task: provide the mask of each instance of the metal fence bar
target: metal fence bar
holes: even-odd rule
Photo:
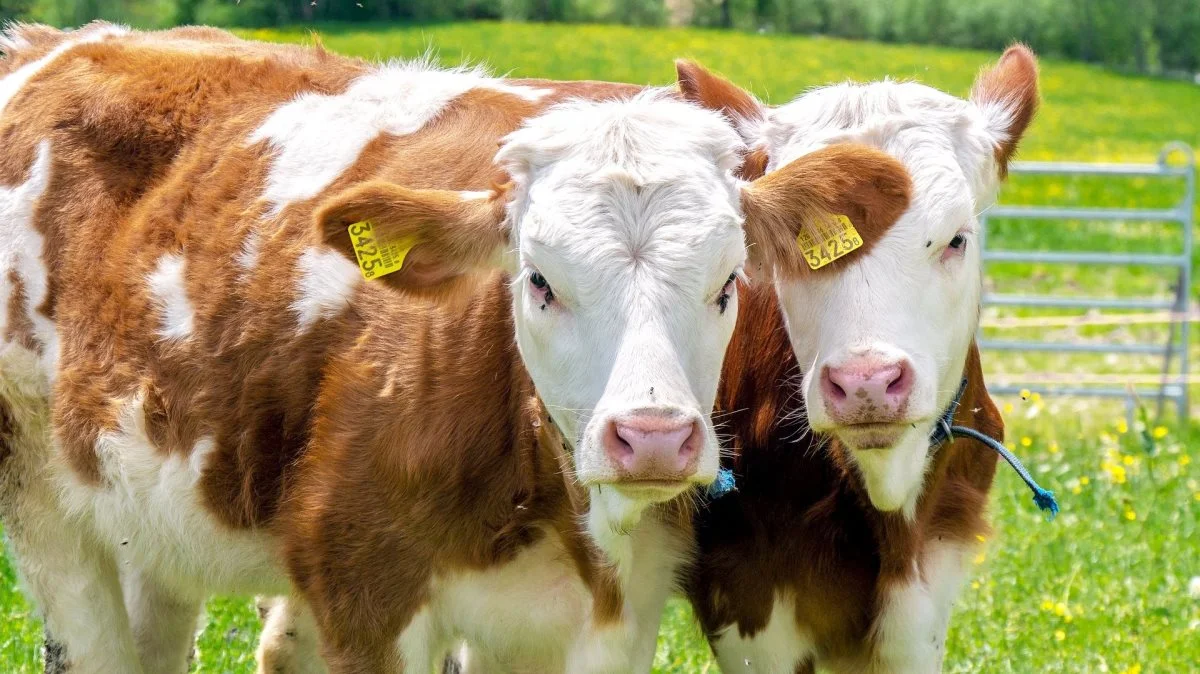
[[[1080,253],[1062,252],[1030,252],[1006,250],[1002,251],[989,251],[983,254],[983,258],[988,261],[1004,262],[1009,261],[1075,264],[1086,264],[1144,266],[1184,266],[1190,264],[1190,258],[1180,255],[1141,254]]]
[[[1135,344],[1081,343],[1028,341],[992,340],[983,339],[978,342],[980,348],[998,351],[1030,351],[1080,353],[1120,353],[1162,355],[1168,350],[1165,344]]]
[[[1014,306],[1068,308],[1123,309],[1142,309],[1165,310],[1174,309],[1178,303],[1173,300],[1126,300],[1110,298],[1025,296],[1017,295],[987,295],[982,302],[989,306]]]
[[[982,301],[987,306],[1135,310],[1170,310],[1169,338],[1161,344],[1078,344],[1045,341],[983,339],[982,330],[978,336],[980,348],[992,350],[1057,352],[1146,354],[1164,357],[1158,388],[1017,385],[989,386],[989,390],[996,394],[1015,393],[1026,389],[1043,393],[1115,398],[1151,395],[1175,401],[1181,420],[1188,416],[1188,387],[1171,381],[1189,381],[1188,345],[1190,340],[1189,301],[1193,254],[1196,177],[1195,155],[1184,143],[1172,143],[1164,147],[1155,164],[1128,164],[1061,162],[1015,162],[1009,167],[1012,174],[1091,176],[1116,178],[1147,177],[1184,180],[1184,197],[1171,208],[1100,208],[1008,205],[993,207],[979,217],[983,226],[979,236],[984,261],[996,263],[1041,263],[1121,266],[1177,267],[1178,274],[1171,300],[1150,297],[1108,298],[1047,295],[1020,295],[986,294]],[[1178,254],[1115,253],[1100,251],[1061,252],[1049,251],[988,250],[986,234],[988,219],[1033,219],[1156,222],[1178,222],[1182,227],[1182,251]],[[1171,361],[1178,356],[1178,373],[1172,373]],[[1170,163],[1175,155],[1182,155],[1183,163]],[[1176,348],[1176,328],[1179,340]]]
[[[992,218],[1048,219],[1061,220],[1119,220],[1181,222],[1184,218],[1178,209],[1116,209],[1030,206],[995,206],[986,213]]]

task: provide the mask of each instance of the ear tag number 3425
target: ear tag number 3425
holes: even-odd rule
[[[812,227],[802,227],[797,237],[797,242],[810,268],[816,270],[862,247],[863,240],[847,216],[840,214],[831,214],[821,222],[813,223]]]
[[[350,225],[347,229],[362,276],[368,281],[400,270],[408,253],[417,242],[411,238],[403,238],[391,241],[379,241],[371,221],[361,221]]]

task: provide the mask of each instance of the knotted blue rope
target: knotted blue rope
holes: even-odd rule
[[[725,495],[735,490],[736,486],[735,477],[732,470],[724,468],[719,468],[716,480],[708,487],[707,494],[710,499],[715,499]]]
[[[936,425],[930,439],[931,446],[935,448],[954,437],[965,437],[973,439],[996,451],[1017,473],[1033,493],[1033,500],[1040,510],[1048,512],[1051,520],[1058,514],[1060,508],[1053,492],[1042,488],[1034,479],[1019,459],[999,442],[987,435],[968,427],[953,425],[953,419],[966,388],[968,379],[964,378],[954,399]]]

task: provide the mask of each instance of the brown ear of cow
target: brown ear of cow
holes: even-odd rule
[[[711,72],[695,61],[679,58],[675,63],[679,87],[685,99],[709,109],[721,111],[734,122],[762,117],[765,107],[753,95],[729,81]]]
[[[753,182],[743,190],[742,201],[750,260],[753,265],[786,278],[800,277],[812,272],[797,241],[802,227],[810,227],[831,215],[846,215],[864,241],[862,247],[847,258],[865,253],[909,207],[912,179],[898,160],[880,150],[857,144],[836,144],[803,156]],[[820,270],[836,269],[843,262],[836,260]]]
[[[1001,178],[1006,177],[1008,163],[1014,154],[1021,138],[1031,123],[1039,103],[1038,84],[1038,65],[1036,57],[1029,48],[1021,44],[1015,44],[1007,49],[995,66],[983,70],[974,83],[970,97],[971,101],[983,110],[988,119],[990,129],[1003,135],[1004,139],[997,143],[995,153]]]
[[[358,264],[348,228],[356,223],[370,221],[375,241],[384,242],[406,240],[415,242],[405,258],[400,270],[378,277],[378,281],[404,290],[436,295],[450,293],[458,289],[465,278],[497,265],[500,254],[508,244],[508,230],[505,226],[504,188],[496,188],[486,196],[467,195],[452,191],[411,189],[384,181],[372,181],[352,187],[329,198],[320,206],[315,216],[318,235],[323,242]]]

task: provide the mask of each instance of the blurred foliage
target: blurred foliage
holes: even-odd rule
[[[390,22],[434,22],[467,19],[496,19],[550,22],[589,22],[660,25],[672,22],[668,6],[685,8],[676,19],[700,26],[726,27],[752,31],[815,34],[889,42],[1000,49],[1015,40],[1025,41],[1041,54],[1098,63],[1135,72],[1185,75],[1200,71],[1200,0],[679,0],[671,3],[664,0],[0,0],[0,19],[22,18],[69,27],[98,17],[152,28],[189,22],[228,26],[260,27],[319,21]]]

